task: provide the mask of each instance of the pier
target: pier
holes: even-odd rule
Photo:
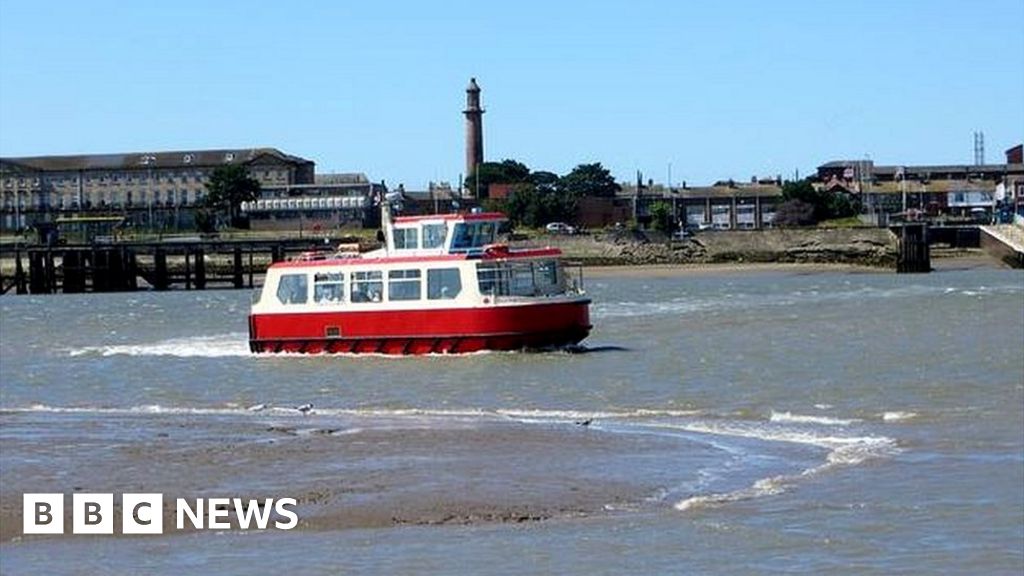
[[[898,248],[896,269],[897,273],[926,273],[931,271],[929,235],[929,227],[926,223],[919,224],[905,224],[898,227],[896,231]]]
[[[348,238],[316,239],[241,240],[209,240],[158,242],[132,242],[101,244],[72,244],[52,246],[0,246],[0,260],[14,260],[13,273],[0,270],[0,294],[40,294],[129,291],[148,289],[160,291],[174,289],[197,290],[212,288],[252,288],[271,263],[281,261],[304,252],[327,249],[332,251],[340,243],[356,241]]]

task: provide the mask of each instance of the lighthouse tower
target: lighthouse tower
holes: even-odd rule
[[[469,85],[466,90],[467,96],[466,108],[463,112],[466,118],[466,146],[465,151],[466,169],[465,174],[468,176],[475,173],[478,166],[484,161],[483,148],[483,136],[482,115],[484,111],[480,104],[480,88],[477,84],[475,78],[471,78]]]

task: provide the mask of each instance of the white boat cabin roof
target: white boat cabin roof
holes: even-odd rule
[[[500,227],[507,219],[503,214],[494,212],[397,217],[392,222],[384,221],[384,246],[379,250],[363,255],[370,258],[416,256],[429,256],[449,254],[472,254],[482,252],[485,247],[496,244]]]

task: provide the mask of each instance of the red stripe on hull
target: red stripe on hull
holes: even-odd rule
[[[566,302],[458,309],[385,311],[343,311],[312,313],[261,314],[250,316],[250,348],[256,352],[422,354],[431,353],[460,353],[484,350],[512,350],[526,348],[538,348],[576,344],[590,334],[589,300]]]

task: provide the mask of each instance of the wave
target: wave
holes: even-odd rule
[[[455,354],[447,354],[439,353],[408,356],[374,353],[325,353],[311,354],[287,352],[275,353],[268,352],[256,354],[249,350],[247,333],[230,333],[228,334],[174,338],[151,343],[118,344],[72,348],[66,350],[67,354],[72,357],[85,356],[145,356],[189,358],[262,357],[286,357],[299,358],[332,357],[359,359],[447,358],[462,358],[496,354],[517,354],[517,351],[497,351],[485,350]]]
[[[686,430],[713,434],[730,435],[769,441],[788,442],[825,448],[829,450],[824,463],[804,470],[798,473],[758,479],[751,486],[730,492],[690,496],[673,505],[678,511],[686,511],[696,508],[780,494],[802,479],[820,474],[840,466],[856,466],[869,460],[891,456],[900,452],[898,445],[892,438],[881,436],[838,436],[831,434],[821,434],[806,430],[799,430],[787,427],[769,428],[754,424],[719,423],[711,425],[697,424],[687,426]]]
[[[917,413],[910,411],[888,411],[881,414],[882,421],[891,422],[905,421],[918,417]]]
[[[248,346],[247,333],[230,333],[218,335],[199,336],[169,339],[153,343],[131,344],[121,344],[75,348],[68,350],[69,356],[97,355],[106,357],[111,356],[165,356],[186,358],[191,357],[214,358],[252,356]]]
[[[857,419],[845,419],[822,416],[802,415],[789,412],[777,412],[773,411],[768,419],[772,422],[787,423],[810,424],[816,424],[836,426],[847,426],[860,421]]]

